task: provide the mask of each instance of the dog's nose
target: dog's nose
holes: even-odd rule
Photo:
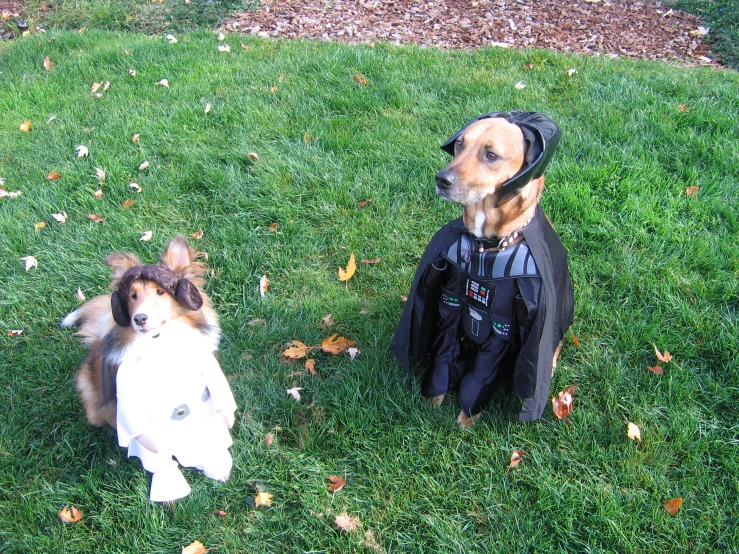
[[[445,189],[449,189],[453,184],[453,176],[449,173],[443,170],[436,174],[436,184],[438,188]]]
[[[139,326],[144,326],[147,320],[148,320],[148,316],[145,314],[136,314],[133,319],[135,323]]]

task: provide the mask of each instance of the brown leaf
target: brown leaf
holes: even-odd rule
[[[28,133],[32,124],[33,123],[29,120],[25,120],[24,123],[19,126],[19,130],[25,133]]]
[[[380,257],[376,257],[378,258],[370,259],[363,259],[360,261],[364,264],[376,264],[380,262],[382,258]]]
[[[94,214],[87,214],[87,217],[93,221],[97,223],[101,223],[105,221],[105,218],[103,218],[98,215]]]
[[[663,362],[670,362],[672,359],[672,355],[667,351],[665,351],[663,355],[658,349],[655,344],[654,347],[655,353],[658,359]]]
[[[59,514],[60,519],[65,523],[72,523],[80,521],[83,517],[83,512],[73,506],[67,506],[61,510]]]
[[[8,330],[7,332],[7,336],[10,337],[15,337],[21,335],[23,332],[23,330]]]
[[[277,232],[279,226],[278,223],[272,222],[274,223],[270,223],[268,227],[270,232],[274,232],[273,233]]]
[[[334,334],[325,338],[324,338],[321,345],[324,352],[330,353],[336,355],[341,353],[348,348],[356,343],[343,337],[338,336],[338,334]]]
[[[695,185],[688,187],[685,189],[685,193],[687,196],[691,196],[695,194],[699,189],[701,187]]]
[[[55,64],[51,61],[49,56],[46,56],[43,61],[43,66],[46,71],[50,71],[54,68]]]
[[[573,334],[572,337],[573,342],[576,348],[578,348],[580,347],[580,343],[578,337]]]
[[[361,528],[361,522],[359,518],[350,516],[344,511],[343,513],[335,517],[335,523],[338,528],[343,531],[351,533],[355,532]]]
[[[227,513],[225,511],[221,510],[216,510],[214,513],[214,514],[219,516],[223,519],[225,519],[227,517]]]
[[[560,419],[567,418],[573,409],[574,393],[576,389],[576,385],[572,385],[565,390],[558,393],[558,395],[552,398],[553,411],[556,417]]]
[[[357,75],[353,75],[352,78],[358,83],[362,86],[366,86],[367,84],[367,82],[365,78],[361,76]]]
[[[205,554],[206,550],[205,546],[199,541],[195,541],[186,547],[182,547],[181,554]]]
[[[94,197],[99,199],[100,198],[103,196],[103,192],[102,189],[97,189],[93,194]]]
[[[523,456],[527,455],[527,453],[518,449],[514,449],[510,459],[510,463],[506,472],[507,473],[512,468],[518,466],[521,462]]]
[[[338,492],[346,485],[346,481],[338,476],[333,475],[326,477],[329,482],[327,489],[330,492]]]
[[[130,208],[132,206],[136,203],[136,200],[127,199],[122,203],[122,207],[126,209]]]
[[[191,234],[190,233],[190,237],[195,240],[199,240],[203,238],[204,234],[205,233],[201,230],[197,231],[199,232],[195,232]]]
[[[261,491],[259,491],[254,499],[254,503],[255,507],[264,506],[272,506],[272,500],[273,494],[268,493]]]
[[[338,276],[339,280],[347,282],[355,273],[357,268],[355,258],[353,252],[347,264],[346,271],[339,266],[338,272]]]
[[[264,297],[267,292],[269,288],[270,283],[266,275],[266,274],[261,277],[259,285],[259,291],[261,296]]]
[[[316,375],[317,373],[315,367],[315,359],[307,359],[305,363],[305,369],[312,375]]]
[[[305,357],[311,348],[299,341],[294,340],[289,342],[290,346],[281,354],[288,358],[295,359],[299,359]]]
[[[51,181],[54,180],[60,179],[61,177],[61,175],[57,172],[54,170],[53,170],[47,175],[46,179]]]
[[[530,63],[528,64],[524,64],[523,68],[525,69],[523,70],[529,70],[533,69],[534,65]]]
[[[132,141],[133,143],[137,143],[140,139],[141,134],[139,133],[137,133],[132,136]]]
[[[273,444],[275,439],[275,435],[272,433],[267,433],[264,438],[264,442],[265,446],[269,447]]]
[[[661,366],[661,362],[658,362],[658,364],[654,366],[649,366],[648,369],[654,373],[660,375],[662,375],[664,372]]]
[[[671,515],[676,515],[680,508],[683,501],[683,497],[678,497],[665,501],[663,504],[663,508]]]
[[[373,202],[373,198],[370,198],[365,200],[357,202],[357,204],[360,208],[365,206],[370,203]]]
[[[677,109],[682,112],[686,112],[690,110],[690,107],[685,104],[681,104],[677,106]]]

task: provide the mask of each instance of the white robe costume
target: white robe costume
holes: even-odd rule
[[[145,469],[153,474],[150,496],[152,501],[163,502],[175,500],[189,494],[190,489],[172,456],[183,466],[201,469],[207,476],[220,481],[227,481],[232,465],[232,459],[228,449],[233,443],[228,428],[233,425],[236,404],[227,380],[214,355],[219,337],[208,336],[189,326],[175,321],[171,321],[161,327],[157,338],[147,335],[138,336],[121,357],[116,379],[117,395],[117,430],[119,446],[128,447],[128,456],[138,457]],[[157,452],[148,449],[141,442],[155,445]]]

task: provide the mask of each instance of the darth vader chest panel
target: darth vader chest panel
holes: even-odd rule
[[[522,241],[501,252],[494,250],[484,250],[480,252],[473,238],[465,234],[452,244],[435,265],[436,270],[443,270],[440,301],[440,314],[454,314],[460,318],[465,334],[474,342],[482,345],[491,335],[503,340],[510,340],[515,337],[520,326],[525,325],[527,317],[526,305],[519,291],[517,280],[524,278],[541,279],[536,263],[526,242]]]

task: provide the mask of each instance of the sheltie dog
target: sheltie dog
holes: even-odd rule
[[[60,324],[66,327],[79,325],[78,334],[90,349],[77,374],[76,383],[89,423],[98,427],[109,425],[116,429],[120,446],[127,447],[129,456],[139,457],[145,469],[153,473],[150,497],[152,501],[167,502],[186,496],[191,490],[173,457],[183,466],[201,469],[208,477],[221,481],[228,480],[232,466],[230,432],[237,407],[228,383],[214,355],[220,338],[218,317],[203,289],[206,269],[183,235],[178,235],[167,246],[157,264],[145,265],[134,254],[112,253],[105,260],[112,270],[110,287],[112,293],[94,298],[66,316]]]

